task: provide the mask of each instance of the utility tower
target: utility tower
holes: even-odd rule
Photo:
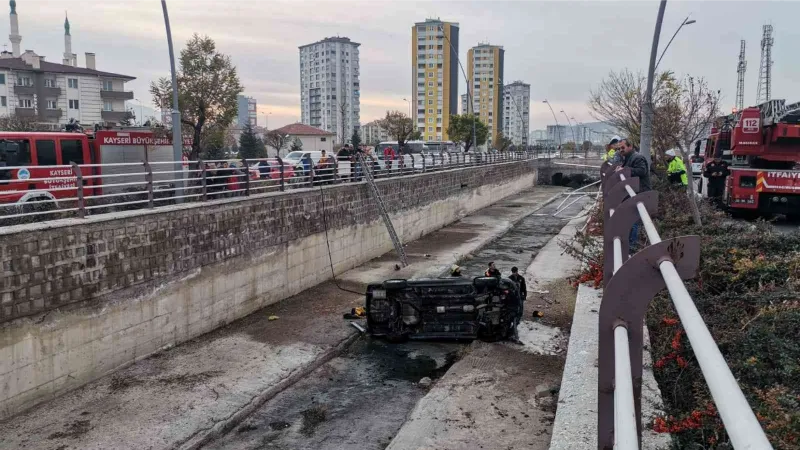
[[[736,103],[736,110],[739,111],[743,110],[744,106],[744,82],[747,63],[745,59],[745,53],[746,41],[741,39],[740,44],[740,51],[737,69],[738,78],[737,80]]]
[[[760,70],[758,84],[757,105],[771,100],[771,69],[773,62],[771,56],[771,51],[774,41],[772,35],[773,29],[772,25],[764,25],[761,43],[761,53]]]

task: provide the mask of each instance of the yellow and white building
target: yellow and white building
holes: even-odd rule
[[[488,126],[489,132],[487,140],[487,148],[492,148],[493,144],[497,142],[498,134],[503,131],[503,88],[502,81],[504,77],[504,50],[502,46],[486,44],[479,44],[468,51],[468,88],[472,102],[472,110],[479,115],[480,120]]]

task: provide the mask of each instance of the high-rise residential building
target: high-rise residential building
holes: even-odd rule
[[[458,103],[458,65],[459,27],[457,23],[444,22],[438,19],[429,19],[416,23],[412,29],[412,60],[413,98],[416,103],[413,112],[413,120],[425,141],[437,141],[448,140],[447,131],[450,115],[457,113]]]
[[[244,128],[248,123],[253,127],[257,127],[257,102],[255,98],[249,97],[242,95],[237,95],[237,124],[239,128]]]
[[[481,121],[487,125],[489,130],[486,147],[491,148],[497,140],[498,134],[503,131],[503,93],[504,63],[504,49],[500,46],[485,44],[480,44],[468,50],[468,89],[471,94],[473,105],[473,111],[479,115]]]
[[[348,37],[328,37],[320,41],[299,47],[300,59],[301,109],[301,123],[337,134],[336,143],[344,143],[349,141],[354,130],[359,130],[360,124],[359,43],[352,42]]]
[[[388,133],[381,125],[379,120],[375,120],[361,126],[361,140],[364,145],[373,145],[377,143],[388,141],[391,139]]]
[[[570,135],[568,139],[569,133],[565,125],[547,125],[547,139],[554,142],[557,145],[561,145],[569,141],[574,141]]]
[[[466,93],[461,95],[461,108],[460,112],[461,114],[465,114],[469,112],[468,108],[468,104],[469,94],[466,94]]]
[[[529,129],[530,119],[529,115],[530,103],[530,85],[520,81],[516,81],[503,87],[504,91],[503,106],[504,111],[503,118],[503,134],[512,141],[514,145],[529,145]]]
[[[96,54],[85,52],[85,68],[77,65],[77,55],[72,52],[71,31],[69,20],[64,21],[64,45],[63,64],[49,62],[32,50],[21,51],[21,39],[16,1],[11,0],[10,4],[10,32],[9,39],[12,45],[12,51],[0,51],[0,116],[14,116],[35,122],[43,128],[58,129],[73,119],[86,127],[97,124],[116,125],[127,122],[129,118],[125,101],[133,99],[134,93],[125,89],[125,83],[136,79],[127,75],[96,70]]]

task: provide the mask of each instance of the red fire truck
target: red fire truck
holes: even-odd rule
[[[782,214],[793,216],[800,215],[800,171],[797,166],[800,162],[800,102],[787,105],[785,100],[772,100],[758,106],[746,108],[739,112],[719,119],[712,129],[705,148],[706,164],[716,155],[729,163],[730,173],[726,180],[723,201],[733,211],[748,212],[761,215]]]
[[[100,167],[95,165],[102,164],[154,162],[173,161],[173,150],[170,138],[155,137],[149,128],[105,130],[87,133],[79,132],[12,132],[0,131],[0,203],[22,203],[75,198],[77,192],[75,174],[70,166],[73,162],[81,166],[86,195],[101,195],[104,191],[108,193],[122,191],[123,187],[103,188],[103,178],[96,175],[117,175],[142,172],[142,165],[116,165]],[[107,184],[118,184],[135,181],[144,181],[143,177],[133,180],[122,177],[109,177]]]

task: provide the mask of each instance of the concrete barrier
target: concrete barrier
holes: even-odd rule
[[[364,182],[243,198],[220,200],[202,205],[181,205],[154,211],[134,211],[79,220],[73,219],[0,229],[0,247],[5,275],[0,304],[0,420],[130,364],[163,348],[173,346],[236,320],[256,310],[300,292],[329,278],[328,240],[335,272],[342,273],[394,248]],[[536,164],[528,160],[497,165],[459,169],[377,181],[401,239],[412,241],[465,215],[536,184]]]

